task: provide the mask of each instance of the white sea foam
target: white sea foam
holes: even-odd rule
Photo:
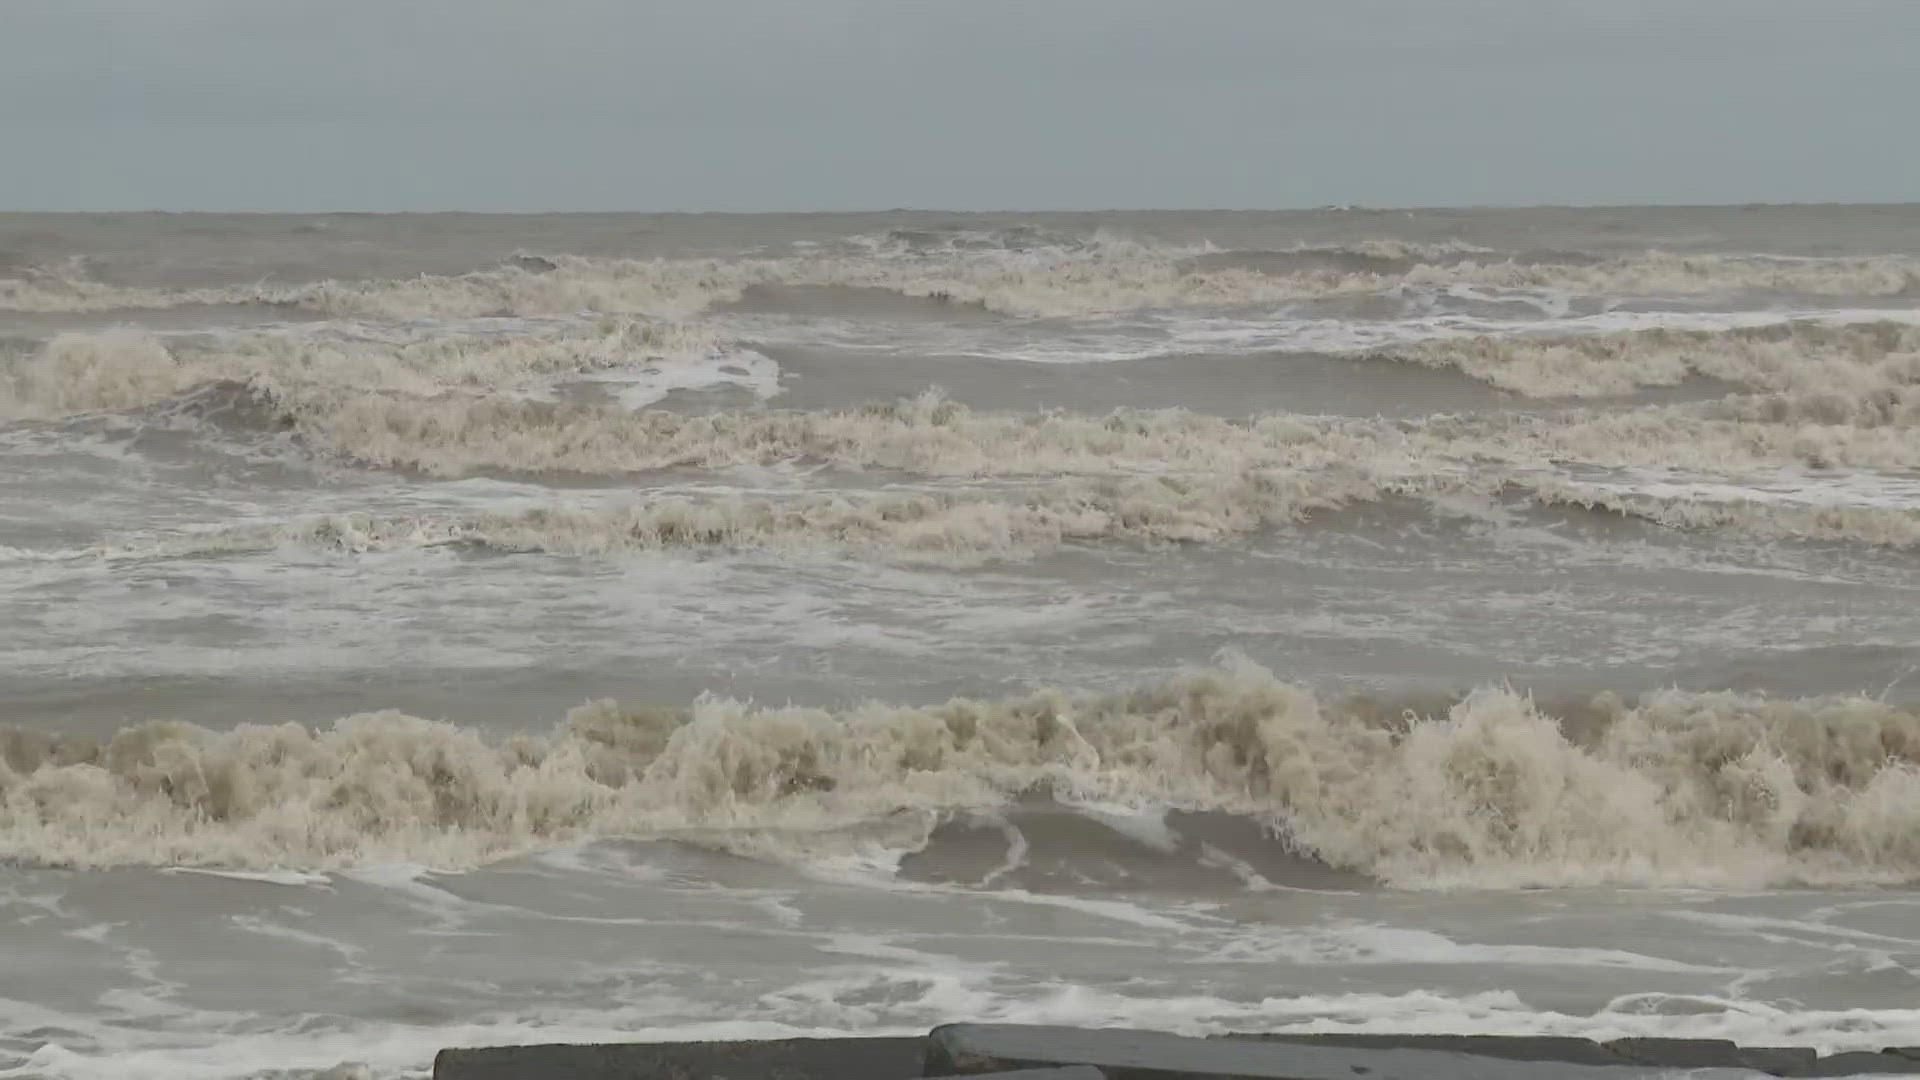
[[[573,382],[601,384],[611,391],[621,408],[632,410],[655,404],[676,390],[709,390],[725,386],[739,387],[762,399],[774,398],[780,391],[780,369],[774,361],[762,354],[748,349],[709,355],[703,359],[691,360],[676,358],[601,370],[578,376]]]
[[[1221,946],[1205,955],[1207,961],[1267,964],[1285,962],[1314,965],[1451,964],[1608,968],[1677,973],[1687,972],[1737,974],[1738,969],[1708,967],[1625,950],[1566,945],[1473,944],[1457,942],[1430,930],[1385,925],[1351,923],[1305,927],[1249,927],[1230,936]]]
[[[1511,689],[1485,688],[1432,715],[1385,721],[1371,704],[1325,701],[1242,658],[1113,695],[1050,690],[1022,698],[916,707],[871,704],[837,712],[702,699],[690,709],[583,705],[551,734],[490,741],[474,730],[389,712],[348,717],[325,729],[244,724],[223,732],[175,721],[129,727],[102,745],[81,737],[9,734],[0,753],[0,857],[73,866],[178,864],[308,870],[403,861],[462,868],[515,852],[598,837],[730,834],[758,853],[817,850],[804,837],[891,818],[902,837],[925,836],[939,813],[997,805],[1022,792],[1046,788],[1061,798],[1229,811],[1272,822],[1299,851],[1409,887],[1636,884],[1720,886],[1913,881],[1920,873],[1920,713],[1865,698],[1774,700],[1731,693],[1655,693],[1630,706],[1603,694],[1577,714],[1554,718]]]
[[[284,870],[278,871],[255,871],[225,870],[203,867],[168,867],[161,872],[168,873],[193,873],[235,880],[294,887],[329,887],[330,879],[324,874]]]

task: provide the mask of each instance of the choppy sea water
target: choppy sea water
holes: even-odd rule
[[[1104,215],[491,216],[0,215],[0,1077],[419,1077],[442,1045],[911,1031],[955,1019],[1132,1024],[1196,1032],[1279,1029],[1693,1035],[1853,1049],[1920,1042],[1920,616],[1920,211],[1910,206]]]

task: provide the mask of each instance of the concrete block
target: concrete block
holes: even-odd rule
[[[1810,1047],[1756,1047],[1740,1046],[1739,1056],[1745,1067],[1780,1077],[1807,1077],[1813,1075],[1819,1059],[1817,1051]]]
[[[1738,1045],[1729,1040],[1637,1037],[1609,1041],[1604,1046],[1628,1060],[1639,1064],[1680,1069],[1707,1068],[1739,1068]]]
[[[1094,1065],[1113,1080],[1652,1080],[1662,1071],[1626,1064],[1599,1066],[1550,1061],[1507,1060],[1440,1050],[1386,1049],[1313,1045],[1266,1040],[1192,1038],[1151,1032],[1000,1025],[956,1025],[935,1029],[928,1042],[928,1075],[977,1074],[1074,1064]]]
[[[1920,1074],[1920,1062],[1898,1054],[1866,1052],[1848,1052],[1820,1057],[1814,1071],[1806,1075],[1821,1077],[1832,1077],[1877,1074]]]
[[[976,1072],[965,1080],[1106,1080],[1106,1074],[1091,1065],[1069,1065],[1063,1068],[1022,1068],[1016,1072]],[[954,1080],[953,1076],[935,1077],[928,1080]]]
[[[919,1076],[926,1045],[922,1038],[850,1038],[684,1043],[524,1046],[442,1050],[435,1060],[433,1080],[913,1080]]]

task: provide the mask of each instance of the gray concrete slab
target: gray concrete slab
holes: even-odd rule
[[[1091,1065],[1070,1065],[1060,1068],[1021,1068],[1015,1072],[976,1072],[965,1080],[1106,1080],[1106,1074]],[[929,1080],[943,1080],[943,1078],[929,1078]]]
[[[1820,1059],[1812,1048],[1776,1047],[1742,1047],[1729,1040],[1660,1038],[1639,1037],[1614,1040],[1605,1044],[1607,1049],[1634,1063],[1675,1069],[1744,1068],[1784,1077],[1803,1077],[1817,1075]]]
[[[1723,1080],[1920,1074],[1920,1048],[1819,1056],[1809,1047],[1741,1047],[1729,1041],[1639,1038],[1602,1043],[1563,1037],[1301,1033],[1238,1034],[1199,1039],[1156,1032],[1033,1026],[964,1024],[938,1028],[927,1038],[863,1038],[448,1049],[435,1058],[434,1080],[916,1080],[921,1077],[966,1077],[970,1080],[1657,1080],[1684,1070],[1691,1080]]]
[[[1510,1060],[1443,1050],[1345,1047],[1262,1040],[1193,1038],[1152,1032],[1003,1025],[956,1025],[935,1029],[928,1042],[928,1074],[976,1074],[1077,1063],[1094,1065],[1114,1080],[1463,1080],[1653,1080],[1670,1070],[1629,1064],[1593,1065],[1554,1061]],[[1728,1076],[1760,1077],[1765,1074],[1735,1069]]]
[[[687,1043],[519,1046],[444,1050],[435,1058],[433,1080],[913,1080],[921,1075],[926,1040],[919,1038],[849,1038]]]
[[[1820,1077],[1833,1077],[1878,1074],[1892,1074],[1911,1075],[1920,1074],[1920,1062],[1897,1053],[1851,1052],[1820,1057],[1815,1070],[1806,1075]]]

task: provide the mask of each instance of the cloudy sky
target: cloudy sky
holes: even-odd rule
[[[713,210],[1057,208],[1920,200],[1920,0],[672,0],[0,0],[0,209],[226,209]]]

